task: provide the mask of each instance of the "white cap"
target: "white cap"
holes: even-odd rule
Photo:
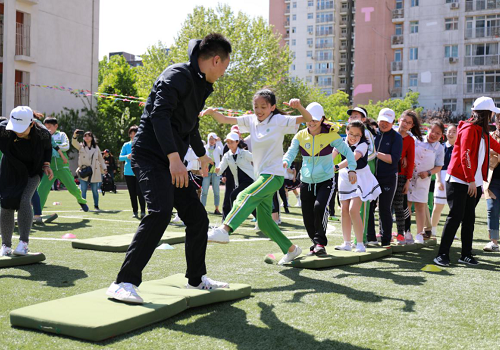
[[[23,133],[29,126],[33,120],[33,112],[30,107],[26,106],[18,106],[12,110],[10,115],[10,119],[6,127],[6,130],[11,130],[18,133]]]
[[[363,109],[359,107],[356,107],[347,111],[347,114],[350,116],[353,111],[357,111],[361,113],[365,118],[367,117],[366,113]]]
[[[386,108],[384,108],[379,112],[377,121],[385,121],[391,123],[393,123],[395,119],[395,113],[392,109]]]
[[[228,140],[239,141],[239,135],[235,132],[231,132],[228,134],[227,135],[225,140]]]
[[[306,109],[311,115],[313,120],[317,121],[321,121],[323,117],[325,115],[323,107],[318,103],[316,102],[311,102],[306,108]]]
[[[498,114],[499,112],[500,114],[500,109],[496,107],[494,101],[489,97],[481,96],[483,97],[477,98],[474,102],[473,107],[470,109],[475,110],[488,110]]]
[[[217,139],[218,135],[217,137],[217,134],[212,132],[213,133],[209,133],[208,135],[208,139],[212,138]]]

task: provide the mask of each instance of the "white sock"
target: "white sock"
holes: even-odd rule
[[[437,225],[436,227],[432,227],[432,236],[436,236],[437,234]]]
[[[358,241],[357,246],[357,248],[363,248],[364,246],[364,244],[363,243],[359,243]]]
[[[351,245],[351,241],[344,241],[345,246],[346,245],[350,245],[349,246]]]

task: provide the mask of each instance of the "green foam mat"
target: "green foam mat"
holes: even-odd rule
[[[304,253],[290,263],[284,265],[301,268],[316,269],[345,265],[354,264],[359,262],[359,257],[352,252],[335,250],[331,247],[331,251],[326,255],[322,256],[308,256]],[[283,256],[282,252],[275,254],[268,254],[265,258],[265,262],[271,264],[277,264]]]
[[[250,295],[251,289],[250,285],[236,284],[230,284],[230,289],[209,291],[182,289],[188,280],[179,274],[159,280],[144,282],[140,287],[139,293],[145,302],[141,305],[135,305],[114,301],[108,298],[105,293],[107,289],[102,289],[82,294],[29,306],[10,312],[11,325],[93,341],[99,341],[123,334],[169,318],[191,307],[246,297]]]
[[[354,254],[358,256],[359,256],[359,262],[364,262],[373,260],[381,258],[392,254],[392,249],[389,245],[388,247],[367,247],[366,252],[360,253],[352,253]]]
[[[392,252],[396,254],[399,253],[403,253],[413,251],[420,249],[419,245],[413,244],[398,245],[394,243],[392,245],[391,243]]]
[[[12,267],[31,264],[37,263],[45,260],[46,258],[44,254],[40,253],[29,253],[25,256],[14,256],[16,255],[8,256],[0,256],[0,268]]]
[[[72,247],[78,249],[84,249],[111,252],[126,252],[134,236],[134,233],[129,234],[117,235],[92,238],[88,239],[76,240],[72,242]],[[170,244],[181,243],[185,240],[185,232],[165,232],[159,243],[160,244],[166,243]]]

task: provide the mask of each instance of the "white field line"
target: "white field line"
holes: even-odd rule
[[[58,216],[59,218],[76,219],[80,219],[93,220],[100,221],[115,222],[119,222],[134,223],[139,224],[140,221],[136,220],[136,221],[123,220],[107,219],[95,218],[91,217],[75,216]]]

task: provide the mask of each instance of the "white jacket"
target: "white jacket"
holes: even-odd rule
[[[233,157],[234,154],[230,150],[223,155],[222,161],[220,165],[220,169],[218,175],[222,174],[228,166],[230,170],[233,175],[236,187],[239,186],[238,171],[238,167],[247,175],[253,180],[255,180],[254,168],[252,162],[253,158],[251,153],[249,151],[238,148],[236,149],[237,160],[235,161]]]
[[[223,155],[223,145],[221,141],[217,141],[214,147],[213,156],[212,161],[213,159],[214,163],[215,167],[218,168],[220,164],[221,158]],[[207,144],[205,146],[207,156],[210,156],[209,153],[210,146],[208,141]]]

